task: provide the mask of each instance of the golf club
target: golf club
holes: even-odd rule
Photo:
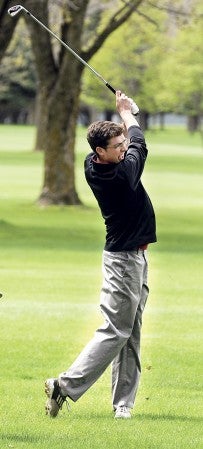
[[[116,94],[116,90],[92,67],[84,60],[70,47],[55,34],[24,7],[20,5],[16,5],[10,8],[9,7],[8,13],[13,17],[22,11],[28,15],[29,16],[42,27],[50,34],[55,38],[74,56],[85,66],[89,68],[106,86],[109,89],[115,94]],[[132,100],[131,109],[131,111],[133,115],[137,115],[139,111],[139,109],[137,105]]]

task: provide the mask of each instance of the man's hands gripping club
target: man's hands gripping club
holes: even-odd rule
[[[131,126],[139,126],[139,124],[136,119],[134,115],[132,115],[132,106],[133,100],[120,91],[116,91],[116,106],[117,110],[123,121],[127,129]]]

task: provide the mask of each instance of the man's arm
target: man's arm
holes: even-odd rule
[[[116,91],[116,102],[117,110],[121,117],[128,132],[128,136],[129,140],[128,149],[125,157],[120,166],[124,173],[124,175],[128,180],[131,189],[135,191],[140,180],[144,167],[147,155],[147,150],[144,137],[142,132],[136,119],[132,114],[131,109],[131,100],[119,91]]]
[[[117,110],[119,114],[122,119],[127,130],[128,130],[130,126],[139,126],[139,124],[136,119],[135,116],[132,115],[131,108],[131,99],[126,96],[125,94],[121,93],[121,91],[116,91],[116,104]]]

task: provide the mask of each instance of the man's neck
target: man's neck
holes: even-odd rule
[[[99,164],[108,164],[108,162],[102,160],[97,156],[95,154],[94,158],[94,162],[98,163]]]

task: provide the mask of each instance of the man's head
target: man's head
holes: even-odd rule
[[[126,144],[126,140],[124,134],[123,135],[124,130],[122,125],[109,121],[97,121],[90,125],[88,129],[87,138],[89,144],[92,149],[96,154],[99,162],[102,163],[118,163],[124,158],[124,154],[127,148]]]

